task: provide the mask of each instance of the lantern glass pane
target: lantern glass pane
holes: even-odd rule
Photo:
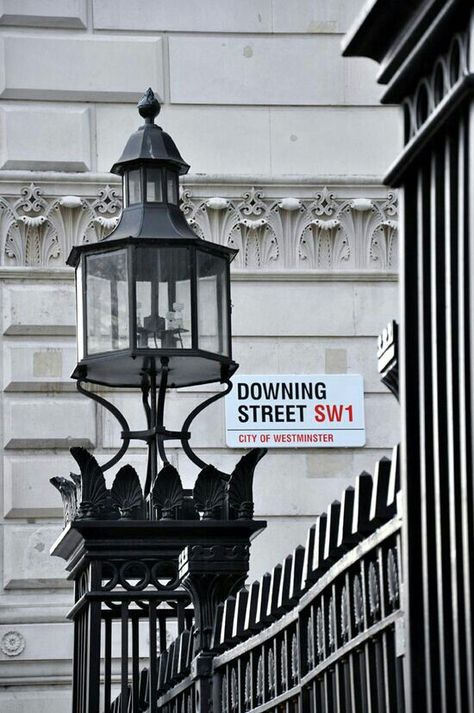
[[[128,200],[127,205],[130,205],[142,202],[141,191],[141,174],[140,170],[136,169],[128,172]]]
[[[192,345],[191,320],[191,270],[190,251],[188,247],[136,247],[136,335],[138,348],[153,349],[189,349]]]
[[[197,288],[198,308],[198,345],[200,349],[226,356],[229,356],[229,327],[227,286],[227,262],[225,258],[197,251],[197,268],[198,284]]]
[[[126,349],[129,345],[128,275],[127,268],[127,250],[117,250],[112,252],[89,255],[86,260],[87,330],[87,355]]]
[[[152,169],[148,168],[146,171],[146,200],[149,202],[163,202],[162,177],[162,173],[161,169]]]
[[[81,361],[84,357],[84,324],[83,301],[83,280],[84,258],[82,257],[76,272],[76,310],[77,332],[77,343],[78,361]]]
[[[176,205],[178,201],[177,178],[176,174],[168,170],[167,175],[167,202]]]
[[[123,204],[123,208],[126,208],[128,205],[128,203],[127,180],[126,175],[125,173],[122,177],[122,188]]]

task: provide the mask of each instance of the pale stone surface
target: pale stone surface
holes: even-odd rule
[[[3,554],[4,561],[3,580],[4,589],[21,588],[33,589],[47,587],[70,588],[71,584],[66,581],[64,574],[64,564],[62,560],[50,556],[49,550],[61,532],[61,525],[6,525],[4,529]]]
[[[268,109],[257,107],[214,107],[210,109],[191,106],[184,107],[169,105],[165,105],[159,117],[159,123],[163,129],[171,134],[185,160],[191,164],[193,173],[235,173],[260,175],[271,173],[270,142],[270,121]],[[118,105],[98,105],[97,110],[97,139],[98,171],[108,171],[122,151],[124,144],[131,132],[137,128],[137,117],[129,108]],[[109,130],[111,126],[117,127],[114,131]]]
[[[75,335],[75,300],[73,287],[71,283],[57,283],[25,285],[15,283],[4,283],[2,291],[3,319],[3,333],[20,335]]]
[[[150,3],[146,0],[93,0],[93,24],[96,29],[105,30],[115,29],[124,30],[191,32],[304,33],[340,33],[346,31],[362,5],[362,0],[320,0],[316,3],[312,0],[298,0],[298,6],[283,0],[228,0],[224,3],[217,0],[203,0],[196,4],[187,3],[185,12],[182,5],[177,4],[172,0],[162,0],[158,3]]]
[[[399,438],[400,416],[399,404],[391,393],[387,392],[386,394],[370,394],[365,396],[365,410],[366,432],[367,435],[366,446],[372,448],[383,448],[389,446],[393,446]]]
[[[280,563],[299,545],[304,545],[308,528],[313,524],[315,518],[301,517],[272,517],[267,520],[267,528],[257,537],[252,542],[252,546],[249,575],[247,581],[251,582],[261,577],[263,573],[272,569],[274,565]],[[263,515],[258,519],[266,519]]]
[[[72,645],[71,626],[66,622],[48,625],[50,636],[45,636],[46,632],[45,626],[41,624],[18,625],[14,629],[23,637],[25,644],[24,650],[18,656],[17,661],[22,660],[26,661],[31,660],[47,660],[49,659],[66,660],[71,657]],[[12,630],[12,625],[0,626],[0,639],[7,632]],[[12,659],[7,656],[0,649],[0,661],[11,661]]]
[[[260,336],[264,334],[280,337],[372,335],[376,336],[392,317],[397,303],[397,285],[381,283],[352,283],[348,282],[320,283],[289,281],[277,291],[271,283],[235,283],[232,290],[233,310],[233,333],[238,337]],[[257,311],[253,308],[256,304],[260,305]]]
[[[70,376],[76,364],[76,346],[73,338],[68,342],[52,337],[41,340],[30,340],[26,343],[15,338],[4,342],[4,358],[3,381],[4,391],[41,391],[66,388],[71,390],[73,386]]]
[[[62,517],[63,511],[61,497],[58,491],[49,483],[49,479],[54,476],[67,476],[71,470],[78,470],[72,458],[52,452],[43,455],[18,455],[6,452],[3,461],[4,493],[4,518],[29,518]]]
[[[379,334],[388,321],[393,318],[389,315],[393,313],[393,306],[397,304],[398,298],[398,284],[392,284],[385,285],[383,290],[378,289],[376,285],[356,285],[354,289],[354,317],[358,325],[359,334]]]
[[[161,39],[147,38],[125,39],[75,36],[66,38],[58,37],[16,35],[5,35],[1,42],[5,68],[3,85],[0,89],[0,95],[5,98],[46,100],[127,101],[136,102],[150,83],[158,95],[163,96],[162,54]]]
[[[93,0],[93,23],[95,29],[106,30],[114,29],[125,30],[191,32],[270,32],[272,28],[272,0],[211,0],[201,0],[197,2],[177,3],[173,0],[161,0],[151,3],[147,0]]]
[[[273,32],[315,33],[331,33],[346,32],[363,4],[363,0],[317,0],[298,0],[297,6],[287,0],[273,0],[272,4],[273,18]]]
[[[4,397],[3,409],[4,425],[4,447],[8,449],[35,449],[68,448],[73,446],[94,447],[96,440],[95,415],[95,405],[84,397],[64,395],[59,397],[37,395],[35,398],[19,395]]]
[[[27,713],[27,711],[33,710],[37,713],[64,713],[70,709],[71,705],[71,695],[70,686],[65,686],[63,689],[54,685],[54,690],[50,687],[39,688],[33,687],[23,690],[10,689],[0,693],[0,706],[3,713]]]
[[[378,102],[379,90],[376,86],[376,64],[368,60],[342,59],[340,52],[340,38],[332,35],[322,35],[313,38],[289,37],[213,37],[173,36],[169,37],[170,91],[171,101],[175,103],[205,104],[326,105],[374,104]],[[207,92],[203,94],[202,77],[206,77]]]
[[[3,129],[0,139],[0,168],[8,169],[87,171],[92,168],[91,157],[91,141],[90,110],[84,107],[72,107],[67,109],[63,106],[49,107],[42,104],[33,108],[31,105],[3,105],[0,109],[2,115],[0,119]],[[28,138],[33,130],[35,134],[35,143],[30,142]]]
[[[66,28],[74,28],[81,29],[87,27],[87,17],[86,0],[20,0],[1,0],[0,7],[0,25],[9,25],[39,27]]]
[[[378,392],[387,393],[387,389],[381,382],[377,369],[376,344],[376,336],[333,337],[329,338],[308,336],[296,338],[283,337],[273,338],[265,334],[260,337],[238,337],[233,340],[233,356],[240,365],[240,374],[315,373],[349,373],[362,374],[364,378],[364,387],[366,392]],[[392,305],[394,317],[396,317],[396,305]],[[345,361],[346,368],[342,369]]]
[[[368,108],[364,107],[351,107],[347,109],[333,107],[299,108],[271,108],[271,137],[272,169],[275,174],[290,174],[299,175],[319,173],[339,174],[382,175],[388,166],[394,159],[401,144],[398,109],[391,107]]]

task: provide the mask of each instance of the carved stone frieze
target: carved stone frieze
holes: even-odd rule
[[[117,224],[121,208],[121,200],[116,190],[108,185],[101,189],[95,197],[89,199],[73,195],[47,198],[39,187],[32,183],[23,188],[19,197],[0,197],[0,221],[1,255],[0,264],[14,266],[39,266],[46,267],[63,266],[73,245],[103,239]]]
[[[239,200],[215,197],[209,199],[193,198],[190,189],[183,192],[182,208],[190,224],[201,237],[239,249],[234,265],[239,269],[260,270],[314,269],[331,271],[350,270],[368,270],[393,271],[397,269],[397,208],[394,194],[379,199],[339,198],[324,186],[311,199],[290,197],[266,199],[262,191],[252,188]]]
[[[335,189],[324,187],[301,191],[301,197],[285,195],[283,189],[267,197],[264,188],[242,186],[239,194],[206,196],[189,184],[183,188],[181,206],[187,219],[197,234],[206,239],[239,249],[232,269],[253,271],[292,270],[353,271],[367,270],[393,273],[397,268],[397,208],[395,195],[366,198],[338,196]],[[48,196],[44,188],[31,183],[21,189],[20,194],[0,197],[0,264],[14,266],[63,267],[72,245],[104,239],[114,228],[120,218],[121,204],[119,185],[95,187],[95,196],[78,195]],[[214,189],[209,184],[208,193]]]

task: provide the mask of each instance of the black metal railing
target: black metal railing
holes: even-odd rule
[[[355,488],[347,488],[340,502],[335,501],[316,521],[309,530],[305,547],[299,547],[269,573],[220,604],[215,615],[210,650],[205,657],[193,658],[190,632],[185,630],[157,660],[157,709],[162,713],[195,713],[211,710],[215,713],[271,712],[337,713],[345,712],[398,713],[403,712],[403,614],[400,607],[401,557],[400,553],[401,521],[397,506],[399,496],[398,451],[396,447],[392,460],[384,459],[378,462],[373,477],[364,472],[356,480]],[[151,676],[148,670],[143,674],[147,682],[141,710],[150,711]],[[111,711],[123,711],[123,692],[113,705]]]

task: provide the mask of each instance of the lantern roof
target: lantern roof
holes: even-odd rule
[[[151,161],[159,161],[175,167],[180,175],[186,174],[190,167],[182,158],[172,138],[159,126],[154,123],[155,118],[160,112],[160,105],[151,88],[148,89],[137,105],[139,114],[145,119],[144,124],[137,129],[129,138],[122,154],[118,161],[111,168],[112,173],[122,175],[124,171],[129,165]]]

